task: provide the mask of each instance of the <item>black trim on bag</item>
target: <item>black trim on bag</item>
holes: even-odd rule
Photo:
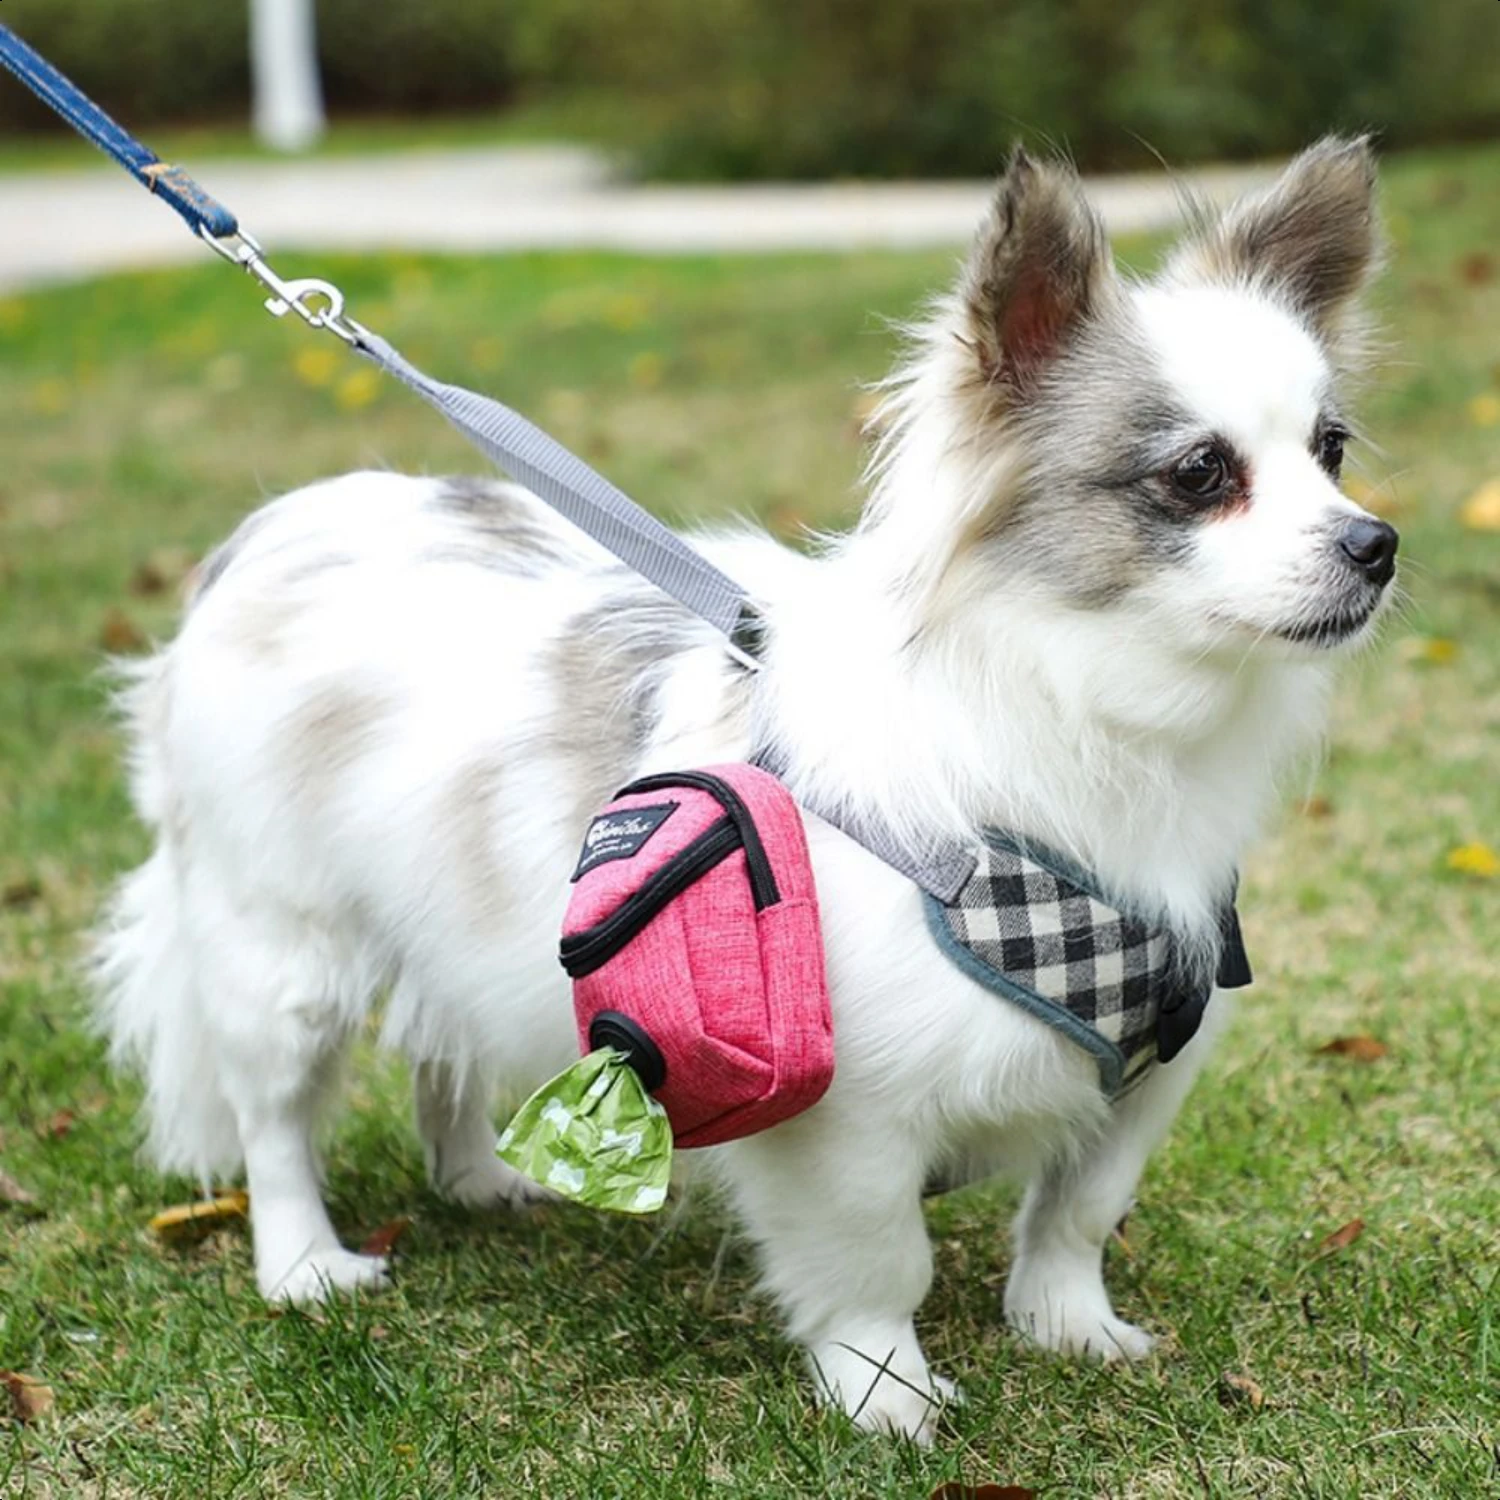
[[[738,830],[745,849],[754,903],[758,912],[781,901],[773,870],[757,828],[747,806],[734,788],[722,779],[703,772],[685,771],[659,774],[638,779],[616,793],[615,798],[634,793],[688,787],[707,792],[723,806]]]
[[[631,940],[672,900],[743,845],[740,830],[731,816],[724,816],[688,844],[651,875],[608,916],[587,930],[563,937],[559,947],[559,960],[571,978],[578,979],[598,969]]]

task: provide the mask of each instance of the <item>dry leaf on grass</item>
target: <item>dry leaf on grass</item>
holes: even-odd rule
[[[948,1481],[932,1492],[928,1500],[1034,1500],[1037,1493],[1033,1488],[1014,1485],[984,1484],[972,1486],[956,1481]]]
[[[35,1206],[38,1202],[36,1196],[2,1170],[0,1170],[0,1204],[8,1204],[24,1207]]]
[[[249,1211],[249,1196],[242,1189],[210,1199],[170,1208],[156,1215],[150,1222],[149,1229],[165,1242],[175,1244],[195,1240],[226,1224],[243,1219]]]
[[[130,581],[130,591],[137,596],[149,597],[162,594],[184,582],[195,566],[195,558],[188,549],[177,547],[164,547],[153,550],[138,564]]]
[[[1476,841],[1453,848],[1446,857],[1447,868],[1462,874],[1483,879],[1493,878],[1500,873],[1500,857],[1489,845]]]
[[[9,1371],[0,1371],[0,1385],[6,1392],[10,1414],[15,1421],[23,1423],[33,1423],[40,1419],[54,1404],[54,1393],[51,1387],[27,1375]]]
[[[1319,1254],[1331,1254],[1347,1248],[1361,1236],[1365,1227],[1363,1220],[1356,1218],[1345,1224],[1325,1237],[1319,1247]]]
[[[100,633],[100,644],[105,650],[115,653],[138,651],[146,645],[146,637],[137,624],[120,607],[113,607],[106,614]]]
[[[1387,1046],[1375,1037],[1363,1034],[1337,1037],[1315,1050],[1318,1054],[1343,1056],[1359,1062],[1373,1062],[1384,1058],[1388,1052]]]
[[[1462,525],[1471,530],[1490,531],[1500,531],[1500,479],[1492,479],[1475,491],[1460,509],[1459,518]]]
[[[1247,1376],[1234,1372],[1223,1372],[1219,1377],[1218,1396],[1221,1403],[1227,1406],[1241,1405],[1257,1410],[1263,1407],[1265,1399],[1261,1386]]]
[[[392,1221],[373,1231],[360,1246],[360,1254],[372,1256],[386,1256],[390,1254],[400,1239],[410,1227],[411,1219],[402,1217]]]
[[[1495,273],[1495,261],[1488,253],[1476,251],[1463,256],[1458,263],[1458,274],[1460,279],[1467,284],[1476,286],[1486,284],[1493,280]]]
[[[20,909],[31,906],[42,897],[42,887],[40,881],[33,876],[23,876],[7,881],[0,889],[0,906],[9,909]]]
[[[1326,796],[1315,795],[1306,799],[1301,807],[1302,815],[1312,819],[1325,819],[1333,815],[1334,809],[1333,803]]]
[[[46,1138],[61,1139],[70,1133],[75,1121],[74,1111],[66,1108],[60,1108],[40,1127],[39,1134]]]

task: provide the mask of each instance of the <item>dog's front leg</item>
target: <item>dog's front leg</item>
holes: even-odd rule
[[[921,1209],[922,1164],[911,1142],[870,1124],[853,1127],[814,1113],[725,1149],[721,1162],[747,1229],[760,1246],[765,1285],[778,1302],[792,1336],[806,1348],[818,1396],[841,1407],[858,1426],[930,1442],[941,1405],[955,1394],[952,1384],[930,1373],[916,1336],[912,1318],[931,1284],[932,1260]]]
[[[1014,1259],[1005,1294],[1006,1318],[1019,1332],[1050,1350],[1109,1361],[1145,1357],[1156,1342],[1149,1333],[1115,1316],[1103,1281],[1102,1260],[1107,1238],[1129,1210],[1144,1164],[1175,1118],[1223,1023],[1229,1003],[1218,995],[1198,1036],[1168,1065],[1155,1067],[1147,1078],[1113,1108],[1108,1126],[1092,1147],[1054,1162],[1031,1183],[1014,1227]]]

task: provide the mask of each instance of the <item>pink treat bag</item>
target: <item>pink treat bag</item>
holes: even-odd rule
[[[666,1111],[678,1146],[704,1146],[757,1132],[808,1108],[827,1090],[833,1071],[832,1027],[815,890],[801,813],[781,781],[756,767],[737,764],[641,779],[627,787],[593,820],[585,840],[564,925],[561,957],[574,981],[574,998],[581,1048],[615,1045],[625,1052]]]

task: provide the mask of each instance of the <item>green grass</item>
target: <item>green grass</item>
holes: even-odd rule
[[[74,967],[79,936],[112,879],[146,848],[127,806],[98,668],[111,611],[153,636],[171,631],[172,598],[131,591],[138,565],[162,548],[204,549],[262,494],[366,462],[438,471],[477,467],[466,447],[404,393],[374,384],[337,346],[263,316],[247,283],[218,267],[119,279],[0,302],[0,1156],[46,1212],[0,1208],[0,1365],[48,1381],[57,1405],[37,1426],[0,1425],[0,1494],[38,1496],[926,1496],[944,1479],[1025,1483],[1059,1497],[1475,1497],[1500,1487],[1500,1321],[1496,1317],[1499,884],[1448,869],[1455,845],[1500,839],[1500,535],[1462,529],[1459,504],[1500,468],[1500,431],[1474,397],[1499,394],[1500,281],[1463,262],[1500,244],[1500,150],[1396,160],[1388,171],[1395,260],[1381,297],[1398,354],[1366,405],[1385,454],[1365,457],[1367,478],[1403,530],[1410,606],[1345,686],[1311,812],[1292,807],[1247,868],[1242,909],[1259,980],[1220,1059],[1151,1168],[1109,1277],[1121,1311],[1165,1334],[1163,1354],[1137,1370],[1074,1368],[1020,1348],[1000,1327],[1008,1192],[974,1188],[930,1207],[938,1280],[918,1322],[931,1357],[969,1392],[931,1452],[862,1437],[808,1403],[797,1359],[755,1297],[750,1263],[710,1202],[656,1225],[551,1208],[523,1222],[451,1211],[425,1190],[398,1066],[367,1057],[330,1154],[331,1209],[349,1239],[410,1214],[399,1286],[382,1299],[313,1316],[269,1313],[255,1295],[246,1239],[231,1231],[185,1252],[158,1248],[144,1224],[186,1191],[137,1163],[134,1085],[111,1077],[85,1027]],[[859,458],[854,385],[884,370],[893,338],[875,314],[905,315],[949,272],[948,256],[650,260],[559,255],[490,259],[320,259],[363,317],[432,369],[486,385],[524,407],[669,516],[747,511],[783,529],[847,517]],[[1352,1032],[1378,1035],[1389,1055],[1372,1065],[1314,1054],[1326,1040]],[[1226,1372],[1257,1382],[1264,1405],[1221,1401]],[[1348,1249],[1320,1255],[1323,1237],[1357,1216],[1367,1227]]]
[[[631,109],[606,95],[591,94],[574,98],[562,96],[518,104],[501,111],[418,117],[332,116],[322,141],[298,159],[443,148],[581,141],[614,149],[631,139]],[[138,133],[161,158],[193,168],[197,163],[224,158],[287,159],[259,142],[247,124],[140,126]],[[107,159],[70,131],[58,128],[43,132],[10,134],[0,139],[0,173],[103,167]]]

